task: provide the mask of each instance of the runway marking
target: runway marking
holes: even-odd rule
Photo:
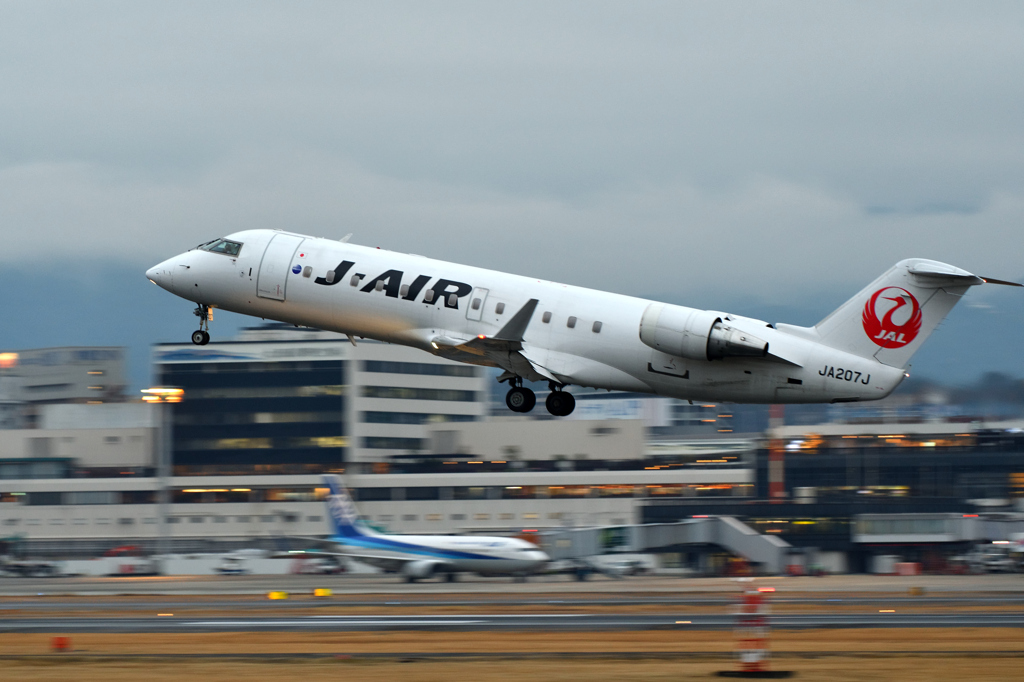
[[[473,613],[474,619],[589,619],[589,617],[604,616],[604,613]],[[349,619],[357,623],[359,619],[380,619],[380,617],[402,617],[399,615],[310,615],[311,619]],[[434,615],[439,619],[447,619],[447,617],[466,617],[457,615]]]
[[[325,625],[458,625],[481,624],[485,621],[471,620],[341,620],[329,621],[319,620],[283,621],[218,621],[214,622],[206,621],[184,622],[183,626],[204,627],[279,627],[284,626],[291,627],[302,626],[319,627]]]

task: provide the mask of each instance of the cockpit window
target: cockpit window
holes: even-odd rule
[[[215,253],[220,253],[232,256],[238,256],[242,247],[242,243],[221,239],[217,239],[200,246],[199,249]]]

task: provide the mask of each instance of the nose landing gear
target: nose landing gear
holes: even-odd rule
[[[191,338],[192,342],[196,345],[207,345],[210,340],[210,335],[208,331],[209,327],[209,322],[212,318],[212,310],[209,305],[201,304],[192,312],[200,319],[200,328],[196,331],[192,333]]]

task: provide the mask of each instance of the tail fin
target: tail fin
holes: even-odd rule
[[[329,474],[322,477],[329,491],[326,501],[327,510],[334,535],[344,537],[353,537],[369,535],[361,526],[358,511],[338,476]]]
[[[820,341],[828,346],[864,357],[873,357],[884,364],[895,367],[906,367],[911,357],[971,286],[982,284],[985,280],[958,268],[939,262],[921,259],[908,259],[900,262],[815,326]]]

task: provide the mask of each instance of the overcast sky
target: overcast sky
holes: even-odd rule
[[[817,290],[856,291],[900,258],[916,256],[948,261],[981,275],[1024,278],[1024,3],[628,2],[247,2],[5,2],[0,27],[0,262],[12,264],[112,258],[145,267],[211,238],[249,227],[280,228],[389,248],[627,293],[687,300],[687,290],[794,303]],[[1010,300],[975,291],[975,303]]]

